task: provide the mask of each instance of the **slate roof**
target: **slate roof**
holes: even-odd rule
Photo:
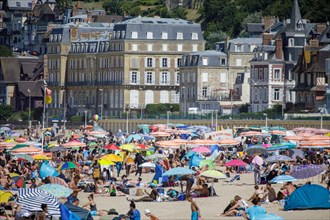
[[[253,32],[253,33],[257,32],[258,33],[262,33],[264,30],[264,24],[262,23],[247,23],[247,31],[249,32]]]
[[[211,50],[206,50],[208,51],[196,52],[184,55],[184,56],[191,61],[192,58],[195,57],[195,62],[193,63],[189,62],[188,61],[186,66],[200,66],[213,67],[217,67],[221,66],[220,58],[227,58],[227,54],[224,53],[219,51]],[[208,63],[207,65],[203,65],[203,58],[208,58]]]
[[[8,0],[8,6],[9,10],[27,10],[31,11],[32,9],[32,0]]]
[[[327,47],[320,49],[316,57],[317,62],[316,62],[309,68],[304,72],[326,72],[326,59],[330,57],[330,45],[327,46]]]
[[[21,81],[17,83],[18,88],[19,92],[21,92],[24,96],[28,97],[30,95],[28,91],[29,89],[31,92],[31,96],[34,97],[43,97],[43,80],[38,80],[40,81]]]
[[[328,26],[325,31],[322,32],[318,37],[319,42],[323,44],[330,44],[330,26]]]
[[[125,38],[128,39],[132,39],[132,32],[138,32],[138,39],[149,40],[151,39],[147,39],[147,32],[153,32],[153,39],[161,39],[162,32],[166,32],[168,35],[168,40],[177,40],[177,33],[179,32],[183,34],[183,40],[192,40],[192,33],[198,33],[198,40],[203,40],[202,30],[200,24],[197,24],[190,21],[180,19],[164,18],[139,17],[138,17],[121,22],[114,25],[114,31],[126,31]]]

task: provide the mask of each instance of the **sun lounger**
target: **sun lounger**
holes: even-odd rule
[[[228,183],[234,183],[236,180],[240,180],[240,175],[235,175],[232,179],[224,181]]]

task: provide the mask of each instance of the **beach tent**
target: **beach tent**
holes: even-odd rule
[[[198,167],[200,164],[202,160],[202,158],[197,155],[193,155],[190,159],[189,163],[189,167],[191,170],[191,167],[196,166],[194,167]]]
[[[64,205],[71,213],[76,214],[73,216],[77,217],[76,216],[83,220],[93,220],[93,218],[90,213],[90,212],[80,207],[74,205],[67,202],[65,202]],[[62,208],[62,212],[64,215],[65,211],[64,207],[62,207]],[[72,219],[74,219],[73,217]]]
[[[58,174],[55,168],[45,163],[42,163],[41,167],[40,165],[40,172],[39,170],[40,176],[42,179],[49,176],[58,176]]]
[[[302,210],[305,209],[330,209],[330,200],[329,202],[330,195],[330,191],[325,188],[319,185],[313,184],[307,184],[301,187],[300,187],[293,192],[289,197],[284,206],[284,210],[293,210],[298,209]]]
[[[162,176],[164,171],[163,170],[162,166],[161,166],[157,164],[155,170],[155,174],[153,178],[153,183],[155,180],[158,184],[159,178],[163,177]]]

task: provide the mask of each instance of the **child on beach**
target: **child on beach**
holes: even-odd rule
[[[193,199],[191,195],[188,195],[187,197],[187,201],[191,203],[191,212],[192,210],[191,220],[197,220],[201,219],[200,209],[199,208],[197,204]]]

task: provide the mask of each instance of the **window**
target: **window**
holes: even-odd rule
[[[202,82],[208,82],[208,73],[202,73]]]
[[[192,40],[198,40],[198,33],[192,33]]]
[[[203,65],[208,65],[208,58],[203,58],[202,61]]]
[[[147,32],[147,39],[153,39],[153,32]]]
[[[133,108],[138,108],[139,102],[139,91],[137,90],[131,90],[130,93],[130,107]],[[115,94],[115,98],[117,97]],[[115,103],[119,103],[117,102],[115,101]],[[118,94],[117,92],[116,94]]]
[[[289,38],[288,41],[288,46],[290,47],[294,47],[294,38]]]
[[[221,58],[221,66],[225,66],[226,64],[226,59],[225,58]]]
[[[279,69],[274,69],[274,80],[276,81],[280,81],[281,79],[281,70]]]
[[[226,73],[220,73],[220,83],[226,83]]]
[[[151,58],[147,58],[146,61],[146,67],[153,67],[153,59]]]
[[[240,59],[236,59],[236,66],[241,66],[242,64],[242,60]]]
[[[273,100],[277,101],[280,100],[280,89],[274,89]]]
[[[177,50],[178,52],[182,52],[183,50],[183,45],[182,44],[178,44],[177,46]]]
[[[146,84],[153,84],[153,73],[151,72],[147,72],[146,75]]]
[[[168,59],[166,58],[162,58],[162,67],[168,67]]]
[[[169,80],[168,77],[168,73],[166,72],[162,72],[161,79],[161,84],[165,85],[168,84]]]
[[[293,57],[292,53],[289,53],[289,61],[292,61]]]
[[[153,104],[154,102],[154,92],[151,90],[147,90],[145,93],[145,105],[149,104]]]
[[[147,51],[152,52],[153,50],[153,45],[152,44],[148,44],[147,47]]]
[[[169,95],[168,91],[160,91],[160,103],[169,103]]]
[[[258,79],[261,80],[263,80],[263,70],[261,67],[259,70],[259,75]]]
[[[182,40],[183,38],[183,33],[179,32],[177,34],[177,39]]]
[[[198,45],[197,44],[193,44],[192,47],[192,51],[194,52],[198,51]]]
[[[162,51],[165,52],[168,50],[168,45],[167,44],[163,44],[162,47]]]
[[[132,51],[137,51],[138,49],[138,45],[136,44],[132,44]]]
[[[138,32],[131,32],[132,38],[133,39],[137,39],[138,37]]]
[[[181,65],[182,58],[177,58],[177,66],[175,67],[180,67]]]
[[[168,33],[166,32],[162,32],[161,38],[164,39],[168,39]]]
[[[202,97],[205,98],[207,97],[207,91],[208,91],[207,87],[203,87],[202,90]]]
[[[180,73],[175,73],[176,75],[176,80],[175,84],[178,85],[179,85],[180,81]]]
[[[235,52],[242,52],[242,45],[240,44],[235,44]]]
[[[131,75],[131,83],[136,84],[138,80],[137,79],[137,72],[132,72]]]

